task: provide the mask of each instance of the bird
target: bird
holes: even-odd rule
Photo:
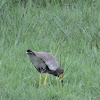
[[[41,75],[42,73],[46,73],[46,76],[44,81],[44,85],[48,84],[47,83],[47,80],[48,74],[52,74],[54,76],[59,77],[62,83],[63,83],[63,76],[64,70],[59,66],[57,61],[53,55],[51,53],[43,52],[31,51],[33,50],[28,49],[26,52],[29,57],[29,58],[33,65],[37,70],[40,74],[39,85],[40,87],[41,85]]]

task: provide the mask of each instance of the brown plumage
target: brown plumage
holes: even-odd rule
[[[52,56],[52,54],[45,52],[38,52],[29,50],[28,49],[26,53],[28,54],[29,58],[33,65],[38,71],[38,72],[43,73],[47,73],[51,74],[55,76],[57,76],[61,78],[62,78],[62,75],[64,71],[63,70],[58,64],[58,63],[55,58],[56,57]]]

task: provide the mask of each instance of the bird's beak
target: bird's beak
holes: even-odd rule
[[[59,75],[60,80],[61,78],[61,82],[63,85],[63,73]]]
[[[59,75],[59,78],[62,79],[63,77],[63,73]]]

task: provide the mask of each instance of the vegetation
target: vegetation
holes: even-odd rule
[[[23,0],[19,2],[18,0],[11,1],[1,0],[0,3],[0,100],[92,100],[100,100],[100,10],[100,0],[65,0],[67,1],[62,0],[58,1],[54,0],[47,2],[47,0],[41,0],[39,3],[39,0],[32,1],[30,0],[25,1]],[[49,74],[47,86],[43,86],[39,87],[39,74],[30,62],[26,54],[26,49],[31,49],[37,51],[42,51],[51,52],[56,58],[64,70],[64,83],[62,87],[59,80],[59,79]],[[42,84],[46,75],[42,74]]]

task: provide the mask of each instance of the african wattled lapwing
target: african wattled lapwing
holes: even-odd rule
[[[29,48],[26,53],[28,54],[29,58],[33,65],[37,70],[39,73],[40,71],[40,78],[39,85],[41,85],[41,73],[47,73],[45,78],[44,83],[46,86],[46,82],[47,80],[48,74],[51,74],[60,78],[61,80],[61,82],[63,82],[62,77],[63,79],[63,74],[64,70],[58,65],[58,63],[53,55],[49,53],[45,52],[41,52],[31,51]]]

